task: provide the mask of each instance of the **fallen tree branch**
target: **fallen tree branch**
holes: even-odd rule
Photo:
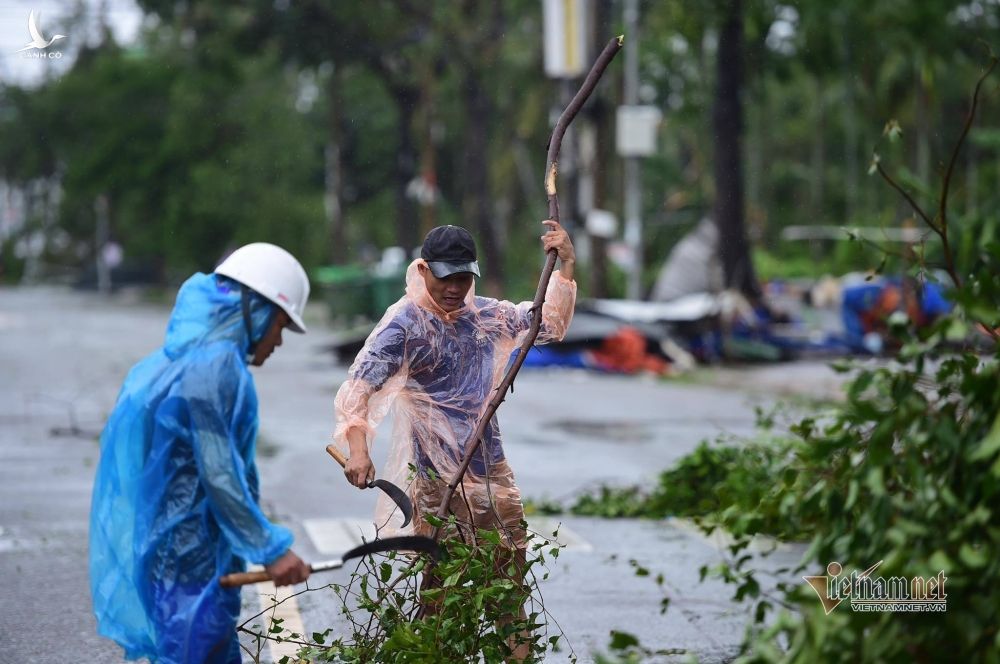
[[[443,519],[447,516],[452,498],[481,442],[486,427],[503,401],[540,330],[543,303],[549,280],[555,265],[557,254],[555,250],[550,250],[547,254],[531,309],[532,316],[528,333],[521,345],[516,359],[510,366],[495,391],[495,395],[478,421],[476,429],[466,444],[466,451],[459,467],[449,484],[437,513],[438,518]],[[559,209],[556,186],[559,154],[563,137],[567,128],[595,88],[605,69],[622,47],[624,39],[623,35],[610,40],[595,62],[579,90],[559,118],[549,141],[545,182],[545,189],[548,201],[549,219],[559,222]],[[436,526],[432,534],[436,540],[440,534],[440,526]]]

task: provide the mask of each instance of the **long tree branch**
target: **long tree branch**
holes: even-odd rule
[[[959,138],[955,145],[944,177],[938,215],[940,223],[942,244],[948,272],[957,287],[961,285],[960,279],[955,269],[954,261],[948,240],[947,204],[951,180],[961,149],[974,121],[977,109],[981,87],[986,79],[998,65],[998,58],[994,56],[985,72],[980,76],[973,93],[971,105]]]
[[[532,317],[528,332],[520,347],[517,357],[508,369],[495,391],[495,395],[480,418],[473,434],[466,443],[466,451],[459,467],[450,483],[437,512],[437,517],[442,519],[447,515],[452,498],[482,440],[486,427],[503,401],[540,330],[543,303],[549,280],[553,271],[557,254],[555,250],[549,250],[540,278],[531,309]],[[622,47],[625,36],[619,36],[610,40],[595,62],[580,88],[557,122],[549,142],[545,183],[550,219],[559,222],[559,208],[556,187],[559,152],[565,131],[594,89],[608,65]],[[432,534],[436,540],[439,536],[440,526],[436,526]]]
[[[979,97],[983,84],[1000,62],[1000,58],[991,53],[989,64],[977,81],[972,97],[970,108],[966,117],[959,137],[954,146],[944,175],[936,218],[932,221],[913,199],[888,173],[877,161],[875,165],[880,176],[902,196],[923,220],[941,239],[945,263],[944,267],[956,289],[962,288],[962,280],[957,271],[954,258],[948,238],[948,216],[947,205],[951,182],[961,149],[974,121],[979,104]],[[973,318],[980,327],[996,341],[1000,341],[1000,331],[986,322]]]
[[[904,190],[884,168],[879,161],[875,166],[880,176],[894,189],[901,195],[918,215],[936,234],[941,235],[941,230],[937,225],[912,197],[909,193]]]
[[[951,182],[961,149],[974,121],[979,101],[979,95],[983,84],[998,64],[998,58],[993,56],[988,67],[978,80],[971,101],[971,105],[959,137],[952,151],[947,168],[944,174],[939,205],[936,217],[933,221],[919,205],[879,163],[874,164],[878,173],[887,183],[901,195],[918,215],[941,239],[945,263],[944,268],[957,289],[961,286],[962,282],[956,268],[948,237],[948,226],[947,205]]]

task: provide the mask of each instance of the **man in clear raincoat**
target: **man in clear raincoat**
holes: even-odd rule
[[[415,508],[411,527],[416,534],[429,535],[433,529],[423,515],[436,512],[464,455],[466,446],[504,373],[512,351],[520,344],[530,327],[532,302],[514,303],[474,295],[474,278],[479,275],[475,243],[467,230],[453,226],[433,228],[422,245],[421,258],[412,262],[407,271],[405,296],[389,308],[358,355],[335,399],[337,422],[333,441],[350,457],[344,473],[351,483],[361,488],[375,473],[369,454],[376,426],[392,407],[394,424],[389,459],[381,477],[409,489]],[[459,526],[472,536],[477,528],[500,532],[502,542],[523,558],[527,536],[520,493],[504,454],[500,429],[494,416],[450,506]],[[567,233],[555,221],[545,221],[548,229],[542,240],[544,250],[556,249],[561,266],[549,281],[537,343],[560,340],[570,324],[575,303],[574,250]],[[383,534],[402,534],[400,514],[384,496],[380,496],[375,519]]]
[[[239,248],[211,274],[195,274],[181,286],[167,330],[165,345],[131,369],[101,438],[101,454],[93,492],[90,529],[90,583],[99,633],[121,644],[128,659],[144,658],[162,663],[237,663],[242,660],[235,628],[240,609],[239,589],[221,589],[217,580],[224,574],[245,570],[245,561],[266,565],[278,585],[303,582],[310,569],[290,548],[294,537],[288,529],[270,523],[258,506],[258,476],[254,458],[258,421],[256,391],[247,363],[260,367],[280,343],[283,328],[305,333],[301,315],[309,293],[308,278],[297,260],[281,248],[262,242]]]

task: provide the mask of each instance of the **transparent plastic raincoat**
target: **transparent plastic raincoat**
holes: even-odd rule
[[[377,425],[392,409],[393,429],[388,462],[379,476],[409,490],[414,504],[414,521],[405,531],[401,528],[402,516],[389,499],[380,494],[376,510],[376,524],[385,536],[413,531],[425,535],[430,529],[423,514],[437,512],[445,489],[463,459],[466,444],[504,374],[512,352],[523,340],[529,328],[531,302],[515,303],[477,296],[471,288],[461,309],[448,313],[434,302],[417,267],[423,260],[418,258],[407,269],[405,296],[389,308],[368,338],[334,400],[337,420],[333,441],[348,455],[347,432],[354,427],[363,431],[370,449]],[[507,546],[523,548],[526,534],[520,524],[524,514],[520,494],[504,455],[500,430],[494,415],[450,507],[461,524],[499,531]],[[577,284],[555,271],[548,285],[537,344],[561,339],[572,320]]]
[[[255,386],[247,367],[250,344],[242,316],[240,284],[220,276],[195,274],[180,288],[163,347],[133,366],[101,437],[101,455],[93,490],[90,530],[90,583],[99,633],[120,643],[129,659],[144,657],[163,663],[241,662],[235,627],[240,608],[239,589],[222,589],[217,582],[220,575],[245,569],[245,561],[268,564],[289,549],[293,539],[289,530],[271,524],[258,507],[258,478],[254,458],[258,419]],[[253,292],[250,309],[254,339],[261,339],[274,317],[276,307]]]

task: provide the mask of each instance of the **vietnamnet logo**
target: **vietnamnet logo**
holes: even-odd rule
[[[848,601],[854,612],[943,612],[947,610],[946,577],[943,570],[933,577],[891,577],[887,579],[872,575],[884,561],[879,561],[866,570],[844,575],[843,566],[838,562],[831,562],[827,567],[827,575],[801,577],[817,593],[827,616],[844,601]]]
[[[38,27],[38,18],[33,10],[29,13],[28,24],[28,31],[32,40],[25,47],[17,51],[22,58],[41,59],[45,58],[52,59],[58,59],[62,57],[62,52],[57,50],[48,50],[55,42],[66,38],[66,35],[56,34],[50,39],[45,38]]]

